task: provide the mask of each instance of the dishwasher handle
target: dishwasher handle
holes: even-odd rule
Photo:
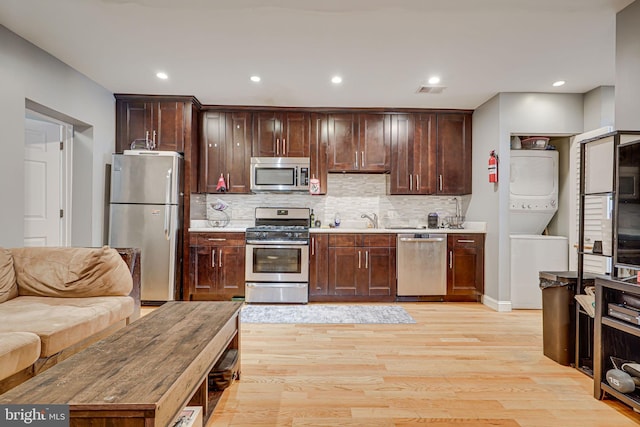
[[[442,237],[418,238],[415,238],[403,237],[399,239],[402,242],[420,243],[423,242],[444,242],[446,238]]]

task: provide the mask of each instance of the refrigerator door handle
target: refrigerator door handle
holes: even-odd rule
[[[165,238],[168,242],[170,239],[170,230],[169,230],[171,222],[171,209],[170,202],[171,204],[172,176],[172,168],[168,168],[166,176],[165,190],[165,207],[164,230]]]
[[[165,204],[168,204],[167,205],[171,203],[172,177],[172,170],[171,168],[167,170],[166,180],[165,193]]]
[[[170,232],[169,227],[170,229],[171,210],[171,206],[169,205],[165,205],[164,231],[165,237],[165,238],[168,242],[170,239]]]

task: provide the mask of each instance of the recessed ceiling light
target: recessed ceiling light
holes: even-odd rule
[[[554,88],[555,87],[559,87],[564,85],[566,81],[560,80],[553,83]]]
[[[164,72],[159,72],[155,75],[160,79],[164,80],[168,79],[168,75]]]
[[[250,79],[252,82],[260,82],[261,80],[261,78],[259,76],[255,75],[253,76],[251,76]]]
[[[436,84],[440,83],[440,78],[436,76],[435,76],[428,78],[428,83],[431,84]]]
[[[342,78],[339,76],[334,76],[333,78],[332,76],[331,82],[335,84],[340,84],[342,82]]]

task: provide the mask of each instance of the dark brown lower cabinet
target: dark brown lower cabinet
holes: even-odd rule
[[[309,252],[310,256],[309,269],[309,301],[317,301],[316,297],[321,298],[328,295],[328,258],[329,254],[328,250],[329,234],[312,233],[310,237],[310,245]]]
[[[484,234],[448,234],[448,260],[447,291],[446,300],[451,301],[479,301],[484,293]]]
[[[245,284],[245,233],[219,233],[190,233],[189,280],[189,300],[231,300],[231,298],[244,296]]]
[[[396,235],[383,233],[342,234],[336,233],[312,233],[310,241],[309,294],[309,302],[330,301],[338,302],[357,301],[394,301],[396,297]],[[447,294],[436,299],[428,297],[414,299],[418,301],[480,301],[484,291],[484,234],[448,234],[448,247]]]
[[[396,258],[395,235],[391,234],[331,234],[329,235],[312,235],[310,279],[310,301],[394,301],[396,292]],[[324,265],[327,273],[326,280],[321,270]]]

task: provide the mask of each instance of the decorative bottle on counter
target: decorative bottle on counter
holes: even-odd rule
[[[315,215],[313,209],[311,209],[310,216],[310,227],[314,227],[315,223]]]

